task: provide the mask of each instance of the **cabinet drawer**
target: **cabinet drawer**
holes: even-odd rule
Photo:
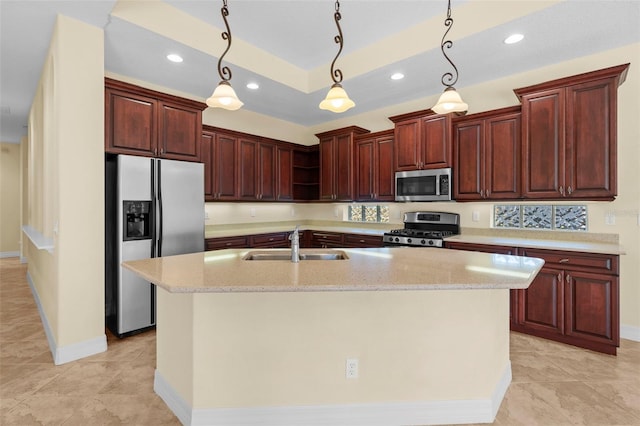
[[[236,237],[210,238],[205,240],[205,246],[207,251],[211,250],[215,250],[231,248],[244,248],[248,247],[248,238],[245,236],[240,236]]]
[[[473,251],[497,254],[513,255],[517,255],[517,249],[513,247],[485,244],[478,244],[459,242],[451,242],[445,241],[445,247],[449,249],[463,250],[468,251]]]
[[[312,234],[312,239],[316,241],[327,242],[331,242],[342,243],[342,234],[337,233],[333,233],[321,232],[314,231]]]
[[[355,247],[383,247],[382,237],[380,236],[369,235],[353,234],[344,234],[344,241],[345,245]]]
[[[519,251],[522,256],[531,257],[536,257],[545,260],[547,266],[560,266],[565,269],[580,271],[607,273],[611,275],[619,275],[619,259],[618,255],[598,254],[570,252],[521,248]]]
[[[284,232],[279,233],[275,233],[252,235],[250,238],[251,243],[251,247],[262,246],[282,245],[283,244],[288,245],[288,233]]]

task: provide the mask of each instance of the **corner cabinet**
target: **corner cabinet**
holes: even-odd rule
[[[431,110],[424,110],[388,118],[395,123],[394,134],[394,171],[402,171],[422,169],[443,168],[452,167],[452,150],[451,115],[437,115]]]
[[[395,196],[395,176],[393,164],[393,151],[394,145],[393,130],[355,136],[355,201],[393,201]]]
[[[352,201],[354,198],[354,136],[370,132],[368,130],[355,126],[343,128],[321,133],[316,135],[320,140],[319,144],[320,180],[319,197],[321,201]]]
[[[498,246],[445,241],[446,248],[540,258],[545,261],[545,265],[528,288],[523,290],[511,290],[511,303],[510,320],[512,330],[609,354],[616,354],[616,349],[619,345],[619,255]]]
[[[625,81],[629,64],[613,67],[514,90],[522,102],[522,166],[523,198],[540,199],[574,199],[613,200],[617,194],[617,87]]]
[[[192,100],[176,97],[105,77],[105,151],[111,153],[155,157],[195,162],[200,161],[200,154],[202,126],[202,111],[207,105]]]
[[[458,201],[475,201],[516,199],[521,197],[520,183],[521,157],[520,153],[521,137],[521,108],[517,106],[453,119],[453,153],[454,157],[453,180],[454,199]]]

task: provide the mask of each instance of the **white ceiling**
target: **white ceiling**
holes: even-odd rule
[[[107,71],[183,92],[204,100],[218,83],[217,58],[197,47],[183,44],[188,35],[177,40],[126,19],[110,14],[119,2],[95,0],[42,1],[0,0],[0,141],[17,143],[26,132],[27,117],[46,54],[55,19],[59,13],[105,29],[105,67]],[[461,72],[456,88],[463,93],[464,87],[640,41],[640,0],[532,0],[452,0],[454,25],[449,35],[454,42],[450,55]],[[230,26],[234,42],[224,64],[233,69],[232,83],[246,109],[309,127],[333,120],[337,115],[317,108],[331,83],[329,67],[338,49],[332,38],[338,33],[333,20],[334,0],[228,0]],[[343,85],[357,106],[341,115],[348,116],[442,92],[441,75],[449,69],[439,50],[447,4],[446,0],[343,0],[340,4],[345,45],[337,67],[364,50],[381,46],[392,37],[415,26],[433,25],[433,38],[412,40],[396,47],[400,51],[416,52],[392,61],[374,54],[359,63],[361,70],[350,75],[345,71]],[[269,63],[244,67],[232,62],[234,46],[244,42],[281,59],[303,74],[318,75],[318,70],[326,68],[326,85],[303,90],[274,75]],[[164,0],[177,14],[183,13],[219,30],[224,27],[220,16],[221,0]],[[482,14],[471,20],[456,20],[456,12],[475,5],[481,6]],[[525,34],[525,41],[508,47],[501,41],[513,31]],[[505,9],[517,9],[537,2],[537,10],[522,15],[505,13]],[[186,60],[177,66],[164,58],[171,52],[179,52]],[[407,78],[396,82],[388,78],[395,71],[402,71]],[[249,91],[244,85],[250,81],[260,82],[259,91]],[[161,0],[128,0],[146,2],[148,8]],[[212,40],[212,46],[223,46],[221,40]],[[173,22],[162,22],[162,27],[170,28]]]

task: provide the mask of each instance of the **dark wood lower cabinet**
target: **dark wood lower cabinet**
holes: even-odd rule
[[[615,255],[497,246],[456,242],[446,242],[446,248],[535,257],[544,259],[546,263],[527,290],[511,290],[511,326],[512,330],[614,355],[619,344],[619,257]]]
[[[350,247],[354,248],[383,247],[383,241],[382,236],[372,235],[332,232],[305,230],[307,231],[300,231],[300,243],[302,248],[339,248]],[[215,238],[209,238],[205,240],[205,247],[207,251],[234,248],[286,248],[290,247],[290,243],[289,236],[291,232],[278,232],[276,233],[257,234],[242,236],[225,237]]]

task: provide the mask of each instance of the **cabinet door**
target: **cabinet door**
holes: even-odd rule
[[[106,99],[105,118],[105,151],[113,153],[150,156],[155,155],[157,146],[157,135],[158,127],[156,119],[157,115],[157,102],[153,99],[125,92],[106,90],[105,95]]]
[[[238,196],[238,187],[237,183],[238,179],[238,160],[237,139],[223,134],[217,134],[214,149],[213,163],[214,183],[214,191],[217,200],[236,200]]]
[[[566,174],[565,195],[569,197],[580,197],[613,199],[617,193],[616,162],[617,149],[616,145],[616,103],[617,91],[613,79],[604,79],[567,87],[566,118]]]
[[[396,123],[394,133],[395,148],[394,151],[394,159],[395,171],[399,171],[414,170],[419,168],[419,149],[420,141],[419,137],[420,131],[420,120],[415,119],[402,122]]]
[[[356,190],[355,199],[359,201],[371,201],[375,199],[375,189],[374,185],[375,179],[376,157],[375,152],[375,139],[367,139],[356,142],[356,179],[355,186]]]
[[[564,289],[563,285],[564,273],[561,269],[543,268],[539,273],[531,284],[528,289],[518,295],[518,324],[525,326],[530,329],[548,332],[558,334],[564,334]]]
[[[249,200],[254,201],[258,199],[258,184],[257,180],[258,174],[258,151],[259,145],[257,141],[245,139],[240,139],[238,143],[239,145],[239,180],[238,184],[239,190],[239,198],[242,200]]]
[[[200,160],[204,165],[204,179],[205,201],[212,201],[215,199],[214,186],[213,163],[213,152],[215,140],[215,133],[203,131],[201,139]]]
[[[274,144],[261,142],[258,151],[258,176],[257,174],[258,196],[258,200],[268,200],[272,201],[276,199],[276,148]]]
[[[159,107],[159,121],[160,137],[158,143],[159,150],[158,155],[163,158],[187,161],[199,161],[200,155],[200,137],[202,130],[202,126],[201,111],[182,107],[160,102]]]
[[[276,187],[276,200],[281,201],[288,201],[293,200],[293,150],[290,148],[286,148],[278,146],[276,153],[277,158],[276,173],[277,180]]]
[[[517,113],[486,119],[485,124],[485,143],[484,158],[485,162],[484,179],[484,197],[490,199],[515,199],[521,197],[520,182],[520,170],[521,158],[520,154],[521,138],[521,115]]]
[[[319,143],[320,178],[320,200],[333,200],[335,197],[335,168],[337,165],[335,164],[334,147],[334,138],[327,138],[325,139],[321,139]]]
[[[354,196],[353,183],[354,179],[353,172],[353,136],[350,134],[333,137],[335,138],[334,147],[336,167],[335,183],[335,199],[342,201],[352,201]]]
[[[522,96],[522,144],[523,166],[522,171],[523,197],[539,199],[550,198],[559,198],[564,194],[565,156],[565,131],[564,124],[565,100],[564,89],[553,89],[529,95]]]
[[[377,166],[377,174],[374,187],[375,187],[376,200],[387,201],[393,201],[395,198],[395,174],[393,164],[394,140],[392,136],[377,138],[376,140],[377,156],[375,163]]]
[[[480,200],[484,198],[484,177],[485,173],[484,166],[484,123],[481,119],[477,121],[467,122],[456,124],[454,130],[454,142],[455,162],[456,166],[454,170],[455,175],[453,180],[454,198],[457,200]]]
[[[585,340],[619,345],[619,320],[618,277],[609,275],[570,271],[566,271],[565,282],[565,294],[566,302],[565,306],[566,324],[565,334]]]
[[[451,119],[449,115],[440,115],[423,118],[420,127],[420,132],[421,136],[419,161],[421,169],[441,168],[451,167],[452,161]]]

